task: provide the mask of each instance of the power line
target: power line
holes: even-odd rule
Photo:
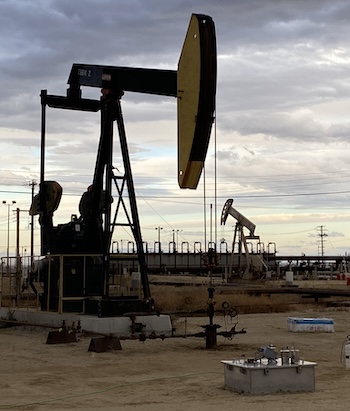
[[[305,193],[283,194],[253,194],[243,195],[237,194],[230,192],[229,194],[219,196],[216,198],[227,199],[227,197],[242,198],[242,199],[249,198],[277,198],[290,197],[313,196],[327,195],[342,194],[349,194],[350,190],[346,190],[342,191],[323,192]],[[141,195],[145,199],[184,199],[180,195],[176,196],[168,195],[159,196],[145,195]],[[0,193],[15,194],[25,194],[27,195],[31,193],[21,191],[14,191],[0,190]],[[62,196],[80,197],[82,194],[70,193],[64,193]],[[199,199],[201,196],[185,196],[186,199]],[[208,198],[214,198],[214,196],[208,196]]]

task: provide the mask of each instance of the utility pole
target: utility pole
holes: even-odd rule
[[[324,255],[324,249],[325,237],[329,236],[327,235],[325,231],[325,227],[321,225],[317,227],[318,235],[320,238],[318,250],[318,254],[323,257]]]

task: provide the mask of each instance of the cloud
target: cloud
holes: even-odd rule
[[[157,0],[98,0],[83,0],[79,2],[68,0],[2,0],[0,4],[0,136],[2,189],[13,186],[13,192],[22,191],[22,181],[40,180],[40,90],[47,89],[50,94],[65,95],[68,76],[73,63],[83,63],[125,66],[176,69],[191,12],[211,14],[216,25],[218,59],[217,113],[205,170],[207,204],[214,203],[217,189],[217,215],[227,198],[234,198],[243,214],[252,214],[263,231],[271,225],[280,226],[282,232],[288,232],[291,225],[317,226],[325,223],[330,233],[343,233],[345,242],[350,233],[341,227],[349,217],[347,207],[350,198],[349,135],[350,86],[348,72],[350,59],[348,18],[350,3],[342,0],[267,1],[249,0],[242,2],[201,0],[168,2]],[[190,233],[203,233],[203,179],[196,192],[179,190],[177,183],[177,132],[176,99],[126,92],[121,100],[136,187],[147,203],[140,211],[142,221],[151,227],[163,218],[176,228],[185,228]],[[95,165],[99,135],[99,114],[47,109],[46,164],[47,175],[62,182],[66,196],[56,220],[68,218],[71,200],[75,204],[81,193],[91,181]],[[100,89],[83,88],[83,97],[100,99]],[[115,141],[115,166],[123,172],[117,141]],[[282,247],[291,240],[287,236],[280,240]]]

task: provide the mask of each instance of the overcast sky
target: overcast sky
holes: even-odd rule
[[[264,244],[275,243],[279,254],[318,255],[320,247],[319,227],[326,231],[324,254],[337,255],[350,252],[350,168],[349,155],[350,69],[350,1],[330,0],[263,0],[185,0],[167,2],[160,0],[0,0],[0,148],[1,152],[0,181],[1,200],[12,201],[21,209],[21,247],[29,247],[29,219],[27,213],[32,198],[28,182],[40,180],[40,90],[47,89],[49,94],[65,95],[68,76],[73,63],[176,69],[191,13],[209,14],[213,19],[216,27],[218,57],[217,114],[206,164],[206,208],[203,201],[204,191],[203,178],[196,191],[179,189],[177,183],[177,145],[176,98],[125,93],[122,103],[144,241],[152,244],[157,238],[157,227],[162,227],[161,240],[166,244],[172,240],[172,230],[179,230],[179,241],[232,241],[234,219],[229,217],[225,227],[220,227],[220,214],[226,200],[234,197],[234,207],[256,224],[256,233]],[[47,141],[46,178],[58,181],[63,186],[63,196],[59,210],[55,214],[55,224],[69,221],[71,214],[77,213],[80,196],[92,181],[99,137],[99,114],[73,112],[47,109]],[[0,213],[0,254],[6,253],[7,235],[7,208],[3,206]],[[15,215],[10,210],[10,251],[15,249]],[[83,88],[83,96],[100,99],[100,90]],[[130,232],[115,232],[114,241],[131,240]],[[122,169],[116,140],[115,167]],[[215,156],[217,167],[217,199],[215,199]],[[204,233],[204,209],[207,222]]]

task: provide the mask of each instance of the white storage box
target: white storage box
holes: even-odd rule
[[[288,331],[295,332],[334,332],[334,320],[330,318],[306,318],[288,317],[287,322],[287,327]]]
[[[304,361],[300,361],[296,364],[282,365],[280,357],[275,364],[257,363],[251,364],[247,363],[243,360],[220,361],[224,364],[224,385],[226,389],[243,393],[256,394],[268,394],[284,392],[315,391],[315,367],[318,363]]]

